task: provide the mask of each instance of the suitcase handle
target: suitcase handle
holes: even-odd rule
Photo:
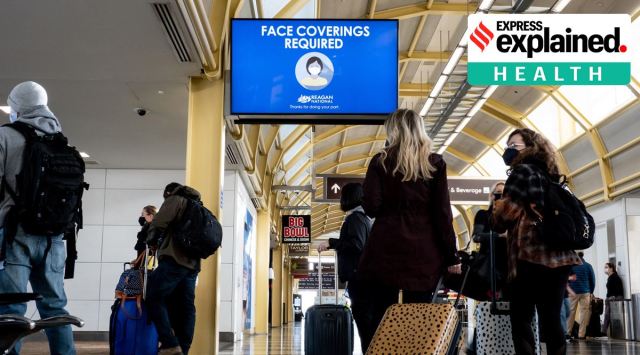
[[[322,278],[322,267],[321,252],[318,252],[318,268],[319,290],[319,301],[322,305],[322,289],[323,285]],[[335,274],[334,277],[335,295],[336,305],[338,305],[338,259],[337,250],[334,253],[335,256],[334,269]]]

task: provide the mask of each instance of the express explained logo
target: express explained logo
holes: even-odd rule
[[[482,21],[480,23],[473,32],[470,37],[470,40],[479,47],[482,52],[489,44],[494,37],[494,33],[485,26]]]
[[[497,21],[495,30],[497,34],[495,43],[496,49],[502,53],[526,53],[527,58],[533,58],[534,54],[543,53],[624,53],[628,50],[627,46],[621,43],[621,30],[619,26],[613,27],[612,33],[598,34],[574,33],[573,27],[564,27],[564,33],[558,33],[556,28],[543,25],[543,21]],[[469,38],[482,52],[488,47],[494,38],[494,33],[481,21]]]

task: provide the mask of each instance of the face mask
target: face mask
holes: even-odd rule
[[[314,66],[310,66],[309,69],[310,74],[316,76],[321,72],[321,70],[319,66],[313,65]]]
[[[501,193],[496,193],[492,194],[494,195],[494,200],[496,200],[496,201],[501,199],[502,195]]]
[[[9,117],[11,123],[13,123],[17,121],[18,117],[17,112],[11,111]]]
[[[507,166],[511,166],[512,163],[517,156],[518,156],[519,152],[517,149],[513,148],[506,148],[502,156],[504,162]]]
[[[142,217],[139,217],[138,221],[140,225],[140,226],[144,226],[145,222],[146,224],[146,220],[145,218],[141,216]]]

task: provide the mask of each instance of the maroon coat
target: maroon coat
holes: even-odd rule
[[[358,268],[359,278],[410,291],[432,291],[436,286],[439,278],[445,271],[447,266],[457,264],[455,233],[452,224],[452,218],[446,172],[446,164],[441,155],[432,154],[428,157],[436,169],[430,181],[402,182],[400,177],[391,175],[391,167],[385,172],[379,160],[379,154],[373,158],[368,168],[364,184],[364,199],[363,206],[367,214],[375,220],[373,227]],[[389,156],[384,163],[388,167],[395,165]]]

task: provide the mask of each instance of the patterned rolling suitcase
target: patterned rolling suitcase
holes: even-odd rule
[[[343,305],[338,304],[338,285],[337,260],[336,258],[335,271],[336,269],[335,286],[336,304],[323,304],[315,305],[308,309],[305,316],[305,338],[304,343],[306,355],[352,355],[354,346],[354,337],[353,320],[351,312],[348,308]],[[318,264],[319,292],[320,303],[322,303],[322,265],[320,261]]]
[[[512,337],[512,331],[509,313],[509,302],[497,302],[496,297],[497,293],[496,280],[495,255],[494,242],[497,235],[491,231],[488,236],[489,243],[490,261],[491,302],[480,302],[477,306],[474,314],[476,321],[475,338],[476,336],[475,349],[475,355],[511,355],[515,354],[515,349]],[[536,354],[541,355],[540,338],[538,328],[537,313],[536,313],[531,325],[534,332],[534,337],[536,344]]]
[[[368,355],[387,354],[414,354],[453,355],[458,354],[462,331],[462,324],[460,314],[457,308],[460,297],[459,293],[454,304],[448,303],[435,303],[438,291],[442,285],[442,277],[430,304],[402,304],[401,296],[399,304],[395,304],[388,308],[382,321],[376,331],[367,351]],[[464,288],[467,272],[462,282],[462,288]]]
[[[475,311],[476,325],[475,333],[476,339],[476,355],[511,355],[515,354],[514,344],[512,338],[512,331],[510,319],[508,312],[509,302],[497,302],[496,305],[498,309],[503,311],[498,314],[491,313],[491,306],[492,302],[480,302],[477,306]],[[536,354],[541,354],[540,340],[538,328],[537,313],[531,325],[534,331],[534,335],[537,346],[536,349]]]

